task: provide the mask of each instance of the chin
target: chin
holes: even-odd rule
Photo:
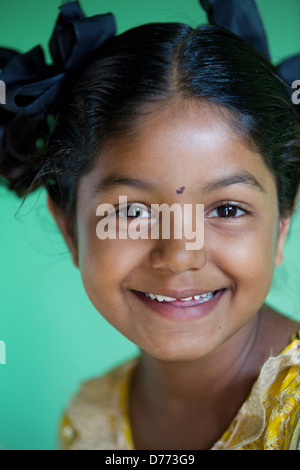
[[[210,352],[211,352],[208,347],[206,349],[205,347],[199,348],[199,343],[197,347],[191,347],[191,345],[181,345],[178,341],[174,341],[169,346],[166,342],[156,346],[152,344],[151,346],[147,347],[139,347],[142,351],[156,359],[163,361],[170,362],[177,362],[194,361],[200,359],[205,356]]]

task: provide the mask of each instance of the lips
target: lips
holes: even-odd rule
[[[163,317],[175,320],[193,320],[205,316],[214,310],[227,289],[220,289],[214,291],[206,292],[202,294],[196,294],[186,297],[178,298],[174,297],[176,300],[163,300],[165,299],[157,300],[156,298],[152,299],[149,293],[138,291],[132,291],[139,300],[144,304],[144,306]],[[169,294],[164,297],[171,297]],[[189,300],[181,300],[185,298]],[[156,294],[158,297],[160,294]],[[190,300],[189,297],[193,297]]]

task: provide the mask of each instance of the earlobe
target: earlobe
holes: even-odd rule
[[[291,217],[281,217],[279,222],[279,226],[277,238],[277,245],[276,250],[275,265],[276,267],[280,266],[283,262],[284,256],[284,252],[283,254],[285,242],[289,231],[291,221]]]
[[[70,218],[66,217],[63,213],[59,211],[52,199],[51,199],[49,195],[47,197],[47,202],[48,208],[60,230],[67,245],[69,249],[75,266],[79,268],[78,256],[78,252],[77,245],[74,240],[71,234],[70,223]]]

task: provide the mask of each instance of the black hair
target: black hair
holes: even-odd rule
[[[166,104],[175,98],[209,101],[226,109],[247,139],[261,154],[266,164],[276,179],[278,195],[278,205],[281,216],[286,216],[292,213],[300,182],[300,126],[297,106],[292,103],[288,86],[278,75],[275,67],[249,44],[237,36],[224,29],[209,24],[194,29],[187,25],[176,23],[155,23],[134,28],[107,41],[87,63],[69,77],[64,86],[58,115],[54,117],[49,130],[49,123],[29,123],[31,133],[21,132],[15,143],[18,153],[23,157],[11,159],[9,150],[4,146],[1,151],[1,172],[10,182],[10,188],[22,197],[43,184],[59,210],[70,216],[75,215],[77,189],[80,178],[91,170],[103,147],[112,138],[130,131],[147,105]],[[40,145],[43,140],[46,147]],[[25,121],[23,129],[27,129]]]

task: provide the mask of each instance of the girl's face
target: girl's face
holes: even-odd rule
[[[81,179],[78,195],[77,220],[77,245],[71,245],[74,260],[80,269],[85,288],[90,299],[98,311],[119,331],[146,352],[157,358],[168,360],[190,360],[199,358],[211,352],[242,329],[256,314],[264,302],[271,285],[274,266],[280,263],[287,224],[279,220],[276,187],[273,176],[265,165],[261,156],[247,146],[238,132],[233,129],[217,107],[190,103],[185,106],[170,106],[147,115],[129,138],[112,141],[92,171]],[[98,206],[107,202],[118,209],[120,195],[128,198],[128,211],[123,206],[117,218],[117,225],[123,232],[136,216],[147,228],[157,216],[151,208],[152,204],[185,205],[204,204],[204,245],[198,249],[186,250],[186,237],[175,239],[171,224],[170,238],[151,239],[150,235],[144,239],[121,238],[100,240],[95,231],[101,218],[96,213]],[[162,295],[178,299],[172,302],[148,298],[142,293]],[[192,297],[190,301],[177,300]]]

